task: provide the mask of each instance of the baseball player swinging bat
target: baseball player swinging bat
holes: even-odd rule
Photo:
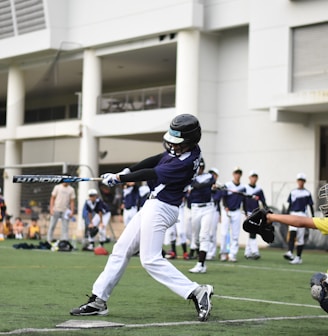
[[[14,175],[13,178],[13,183],[53,183],[57,184],[67,182],[65,183],[70,183],[88,181],[100,181],[104,180],[100,177],[92,177],[90,178],[73,176],[63,175]]]

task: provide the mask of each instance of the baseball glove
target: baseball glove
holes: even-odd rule
[[[99,230],[98,227],[92,227],[88,229],[90,237],[92,238],[96,236]]]
[[[271,223],[267,223],[267,216],[266,218],[267,213],[272,213],[271,209],[265,208],[258,208],[254,210],[253,211],[250,216],[247,217],[243,224],[243,228],[246,232],[253,233],[261,235],[262,239],[266,242],[271,244],[274,240],[274,228],[272,224]]]

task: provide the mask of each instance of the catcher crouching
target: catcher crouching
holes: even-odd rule
[[[243,229],[248,232],[258,234],[268,243],[272,243],[274,240],[274,228],[272,224],[274,222],[278,222],[285,225],[297,227],[301,227],[319,230],[324,235],[328,235],[328,183],[319,189],[318,196],[320,206],[319,207],[324,217],[304,217],[295,215],[283,214],[274,214],[271,210],[266,208],[260,209],[255,209],[250,216],[247,217],[243,224]],[[315,273],[310,280],[311,296],[320,303],[321,308],[328,313],[328,274],[324,273]]]

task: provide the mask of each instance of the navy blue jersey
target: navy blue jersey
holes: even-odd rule
[[[124,207],[125,209],[129,209],[133,207],[137,207],[139,202],[139,191],[137,186],[136,185],[134,186],[128,186],[123,189],[123,201]]]
[[[223,190],[217,189],[216,190],[212,190],[212,199],[216,206],[217,211],[221,212],[220,211],[220,202],[224,194]]]
[[[191,182],[195,176],[199,166],[201,152],[199,147],[197,144],[190,152],[186,152],[179,156],[175,156],[167,152],[164,153],[158,163],[154,168],[158,179],[147,181],[152,194],[162,201],[172,205],[180,206],[187,187]]]
[[[313,202],[311,194],[308,190],[304,188],[304,189],[293,189],[289,195],[287,202],[289,203],[289,211],[297,211],[306,212],[307,205],[308,206],[313,207]]]
[[[233,192],[241,192],[245,193],[246,189],[244,185],[240,184],[239,185],[235,185],[232,181],[230,181],[225,184],[225,186],[227,190],[224,190],[224,193],[222,198],[223,204],[225,208],[229,208],[229,210],[233,211],[237,209],[240,209],[241,205],[241,204],[244,200],[244,196],[241,195]]]
[[[91,213],[93,214],[102,212],[104,214],[110,211],[110,209],[108,205],[99,198],[97,198],[93,203],[90,199],[86,200],[85,205],[85,212],[87,213]]]
[[[191,190],[189,196],[188,202],[193,203],[207,203],[211,201],[212,199],[212,186],[215,182],[215,180],[212,174],[208,173],[203,173],[205,174],[198,175],[196,176],[191,185]]]
[[[257,199],[251,198],[247,198],[245,199],[246,205],[246,210],[247,212],[251,212],[255,209],[259,207],[259,201],[264,205],[262,206],[266,206],[266,202],[263,190],[259,187],[257,186],[247,185],[246,188],[246,194],[251,195],[257,196]]]

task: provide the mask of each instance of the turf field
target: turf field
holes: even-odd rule
[[[181,336],[230,335],[322,335],[326,336],[328,328],[328,316],[310,296],[309,280],[313,273],[328,270],[328,252],[304,250],[303,265],[290,265],[282,256],[285,251],[280,249],[261,249],[262,258],[256,261],[243,259],[243,249],[239,253],[238,263],[222,263],[217,260],[207,262],[208,273],[204,274],[189,274],[188,270],[196,262],[179,259],[171,261],[195,282],[214,284],[213,309],[209,321],[202,323],[197,321],[193,303],[182,299],[149,277],[140,265],[139,257],[133,257],[121,281],[114,291],[109,303],[110,314],[105,317],[74,317],[69,315],[69,310],[86,302],[92,283],[103,269],[107,256],[96,256],[90,252],[56,252],[37,250],[17,250],[11,246],[18,241],[7,240],[0,243],[0,335],[114,335],[177,335]],[[111,322],[122,323],[123,327],[117,327],[90,329],[62,329],[55,326],[69,320]],[[105,246],[110,252],[113,246],[109,244]]]

